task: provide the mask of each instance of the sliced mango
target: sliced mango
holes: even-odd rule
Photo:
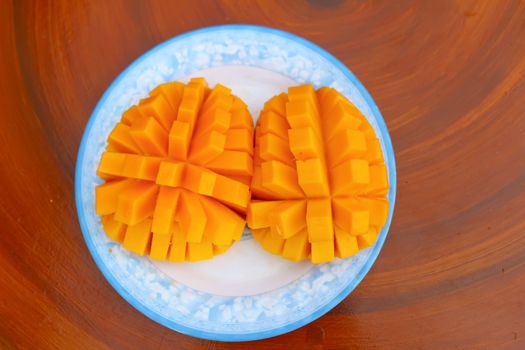
[[[206,225],[207,218],[198,196],[188,191],[183,191],[181,194],[178,212],[178,220],[183,231],[186,232],[186,242],[197,243],[201,242]]]
[[[252,197],[247,213],[247,224],[252,230],[254,238],[268,251],[294,261],[309,259],[314,263],[330,262],[334,257],[347,258],[375,242],[378,233],[388,220],[389,209],[386,197],[389,189],[388,174],[380,144],[371,125],[362,113],[340,93],[333,88],[323,87],[316,91],[310,84],[288,88],[288,93],[273,97],[267,101],[255,128],[254,167],[251,185]],[[302,208],[291,203],[307,203]],[[270,142],[278,139],[283,142]]]
[[[347,129],[337,135],[327,144],[329,145],[328,149],[329,163],[332,168],[338,165],[343,161],[353,158],[362,158],[367,151],[367,144],[365,135],[362,131]]]
[[[152,232],[164,234],[170,234],[173,230],[173,226],[175,223],[176,210],[180,194],[180,190],[169,187],[161,186],[158,195],[153,215],[152,226]]]
[[[122,114],[121,123],[122,123],[128,126],[131,126],[135,120],[142,117],[143,116],[138,106],[134,105],[127,110]]]
[[[206,234],[214,245],[225,246],[230,245],[235,238],[239,240],[245,225],[244,220],[237,214],[223,205],[205,197],[201,197],[200,200],[207,217],[206,230]]]
[[[173,111],[178,112],[179,105],[183,94],[184,84],[177,82],[170,82],[161,84],[154,89],[150,92],[150,96],[158,95],[159,94],[163,94],[171,106]]]
[[[178,160],[182,161],[186,160],[190,146],[191,136],[190,131],[191,133],[190,125],[189,123],[180,121],[174,121],[171,127],[169,134],[168,142],[169,144],[168,149],[168,153],[169,157]]]
[[[117,206],[114,217],[116,220],[131,226],[135,225],[144,220],[152,216],[155,206],[158,191],[158,187],[155,183],[144,181],[137,181],[118,194]]]
[[[95,210],[96,214],[101,215],[106,215],[114,213],[116,211],[118,202],[118,195],[125,190],[135,184],[135,181],[131,179],[123,179],[121,180],[110,181],[103,184],[99,185],[95,188],[95,199],[96,205]]]
[[[286,110],[287,94],[283,93],[270,98],[264,105],[264,111],[271,111],[279,115],[284,117],[286,114]]]
[[[354,255],[358,253],[359,249],[358,241],[356,236],[352,235],[336,226],[335,229],[335,256],[339,258],[346,258],[350,256]]]
[[[260,136],[265,135],[269,133],[273,134],[285,140],[288,139],[289,126],[287,121],[284,115],[280,115],[270,110],[268,111],[264,110],[266,111],[262,111],[258,120],[258,126],[260,130]]]
[[[364,234],[357,236],[357,242],[359,246],[359,249],[364,249],[369,247],[374,244],[377,239],[378,235],[378,233],[376,229],[375,228],[371,228],[366,234]]]
[[[239,151],[244,152],[250,155],[254,154],[253,153],[253,130],[247,129],[231,129],[226,132],[226,138],[224,148],[226,150]]]
[[[356,199],[352,198],[333,198],[332,203],[335,224],[350,234],[355,235],[366,233],[369,229],[370,225],[370,210],[362,203]]]
[[[305,160],[313,158],[323,158],[324,156],[323,150],[319,140],[312,127],[307,127],[305,128],[297,128],[288,130],[289,142],[289,146],[291,151],[297,160]]]
[[[253,122],[246,105],[225,86],[218,84],[211,89],[204,78],[193,78],[186,84],[175,82],[163,83],[151,91],[149,95],[123,113],[122,118],[109,135],[106,150],[103,154],[96,174],[108,182],[96,188],[96,212],[102,216],[103,226],[109,237],[117,241],[126,241],[125,247],[140,254],[149,254],[151,258],[180,262],[207,259],[224,252],[242,236],[245,222],[243,218],[251,195],[249,187],[253,171]]]
[[[305,216],[307,216],[306,212],[307,206],[305,200],[301,200],[297,201],[286,201],[273,210],[269,215],[270,225],[271,229],[275,230],[279,236],[286,239],[291,237],[306,228]],[[274,201],[269,203],[275,203]]]
[[[239,109],[231,111],[230,128],[233,129],[253,129],[253,120],[250,115],[250,114],[247,109]]]
[[[177,117],[177,110],[174,110],[166,97],[163,93],[158,93],[140,101],[139,108],[140,112],[143,116],[154,117],[167,132],[170,128],[172,123]]]
[[[220,174],[226,175],[230,175],[251,176],[253,173],[253,160],[249,153],[237,151],[229,151],[229,150],[221,153],[212,160],[206,163],[206,167]]]
[[[226,140],[226,136],[214,130],[213,130],[205,134],[200,136],[194,139],[191,148],[189,159],[192,163],[199,165],[203,165],[218,157],[224,151]]]
[[[282,196],[282,198],[288,198],[292,199],[297,198],[302,198],[304,194],[297,182],[297,172],[295,168],[278,161],[274,160],[261,163],[262,177],[262,186],[267,189]]]
[[[211,110],[207,113],[200,116],[198,122],[198,126],[195,133],[199,135],[208,133],[213,130],[223,134],[230,129],[231,123],[232,115],[230,111],[218,108]]]
[[[370,176],[369,165],[366,160],[358,159],[350,159],[333,168],[331,174],[331,188],[333,189],[332,194],[335,196],[345,196],[354,195],[366,188],[370,183]]]
[[[168,151],[168,134],[154,117],[142,117],[136,120],[135,120],[130,130],[130,134],[133,140],[143,153],[145,154],[157,156],[166,156]]]
[[[173,187],[180,187],[182,183],[185,168],[184,163],[180,162],[162,161],[159,168],[155,182],[159,185]]]
[[[308,241],[308,233],[306,229],[305,229],[292,236],[285,241],[282,253],[283,258],[294,261],[300,261],[308,258],[308,256],[310,253],[310,245]]]
[[[326,197],[330,195],[330,191],[328,179],[325,169],[325,167],[321,159],[317,158],[305,160],[297,160],[296,164],[298,180],[299,185],[305,193],[307,197]]]
[[[251,201],[248,207],[247,214],[247,222],[248,226],[252,229],[257,229],[267,227],[269,227],[271,223],[270,218],[270,214],[276,211],[279,206],[287,202],[283,201]]]
[[[168,253],[171,241],[171,233],[166,233],[152,232],[151,248],[150,249],[149,255],[152,259],[161,260],[166,260]]]
[[[121,243],[123,241],[125,233],[127,226],[124,224],[115,220],[114,219],[113,215],[104,215],[101,220],[103,227],[109,238],[113,240]]]
[[[139,255],[145,255],[149,250],[151,243],[151,234],[150,230],[151,226],[151,219],[146,219],[134,225],[128,226],[125,235],[122,245],[125,248]]]
[[[294,161],[294,157],[290,151],[290,147],[288,143],[284,140],[273,134],[269,133],[264,135],[259,138],[259,156],[263,161],[267,161],[276,160],[287,164],[293,166]]]
[[[317,241],[311,243],[311,259],[312,263],[316,264],[333,261],[335,254],[334,243],[332,239],[328,241]]]
[[[108,141],[109,145],[113,147],[117,151],[127,153],[141,154],[142,152],[132,137],[130,131],[131,131],[131,127],[123,123],[117,123],[113,130],[111,132],[108,137]]]
[[[120,176],[124,177],[137,179],[144,180],[155,181],[162,159],[163,158],[138,155],[128,154],[125,159],[124,165]]]
[[[306,221],[309,241],[314,242],[333,240],[334,231],[333,224],[333,219],[330,199],[307,199]]]
[[[202,239],[199,243],[192,242],[188,242],[187,247],[187,260],[192,262],[197,261],[211,259],[213,256],[213,247],[210,241],[206,239]]]

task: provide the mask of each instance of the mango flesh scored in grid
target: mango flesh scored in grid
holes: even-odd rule
[[[144,180],[155,181],[162,159],[158,157],[145,156],[128,154],[125,159],[123,168],[120,176],[124,177],[137,179]]]
[[[97,176],[102,177],[102,176],[111,177],[117,177],[122,176],[125,161],[127,155],[123,153],[111,152],[102,152],[101,160],[97,169]]]
[[[213,253],[216,257],[216,255],[220,255],[226,252],[231,246],[231,244],[225,245],[217,245],[213,244]]]
[[[250,193],[249,186],[221,175],[217,175],[213,192],[212,197],[237,209],[243,208],[245,209],[248,205],[250,197]]]
[[[199,135],[208,133],[214,130],[222,134],[226,133],[230,129],[231,121],[232,114],[228,110],[218,109],[214,109],[207,113],[200,116],[198,121],[196,130],[194,135]]]
[[[191,139],[190,128],[190,124],[185,122],[179,121],[178,120],[173,122],[168,137],[168,156],[173,159],[180,160],[182,161],[187,159]]]
[[[244,152],[250,155],[253,155],[253,131],[249,129],[231,129],[226,132],[226,138],[224,148],[226,150],[239,151]]]
[[[187,260],[191,262],[192,261],[197,261],[209,259],[213,258],[213,247],[211,242],[206,238],[204,238],[197,243],[189,242],[187,244]]]
[[[264,111],[271,111],[279,115],[284,117],[286,114],[286,103],[288,99],[286,93],[281,94],[273,97],[268,100],[264,105]]]
[[[178,162],[162,161],[159,168],[155,182],[159,185],[173,187],[179,187],[181,186],[184,174],[184,163]]]
[[[285,117],[279,115],[272,111],[262,111],[258,121],[258,126],[261,136],[270,133],[282,138],[282,139],[287,140],[289,127],[288,123]]]
[[[149,251],[149,247],[151,243],[151,219],[146,219],[134,225],[128,225],[123,242],[123,247],[139,255],[145,255]]]
[[[351,158],[358,158],[366,153],[367,149],[367,143],[365,138],[365,134],[361,131],[356,130],[346,129],[332,139],[328,143],[328,155],[329,165],[333,167],[338,165],[345,160]]]
[[[192,242],[197,243],[201,241],[204,234],[207,218],[198,196],[185,190],[181,195],[178,212],[178,219],[182,230],[187,233],[186,236],[187,242]]]
[[[120,152],[137,154],[141,154],[142,152],[133,139],[130,132],[131,127],[123,123],[117,123],[113,130],[111,132],[108,137],[108,144],[116,150]]]
[[[372,245],[373,245],[377,238],[378,234],[377,230],[374,228],[372,228],[365,234],[357,236],[357,241],[359,248],[360,249],[364,249]]]
[[[207,217],[206,232],[209,234],[210,240],[213,244],[223,246],[229,245],[233,240],[237,240],[241,237],[245,224],[243,219],[238,215],[229,210],[223,205],[203,196],[200,200]]]
[[[180,189],[161,186],[159,191],[153,215],[151,231],[155,233],[170,234],[173,230],[172,226],[175,222],[175,216],[180,193]]]
[[[286,201],[273,210],[269,215],[271,228],[283,238],[288,238],[305,229],[306,225],[304,218],[306,215],[306,201]]]
[[[362,159],[351,159],[345,161],[332,169],[330,176],[330,183],[333,195],[338,196],[349,196],[354,195],[358,192],[362,191],[370,185],[370,176],[369,165],[367,161]]]
[[[262,170],[259,164],[254,160],[254,171],[253,175],[251,179],[251,183],[250,190],[251,188],[252,197],[265,200],[270,200],[279,199],[280,197],[278,193],[275,193],[263,187],[262,182]]]
[[[128,225],[135,225],[149,217],[153,214],[157,198],[158,186],[154,183],[146,181],[138,181],[133,184],[118,194],[117,204],[114,219]]]
[[[233,111],[238,110],[247,110],[248,108],[248,106],[238,97],[234,95],[232,95],[233,97],[233,102],[231,110]]]
[[[231,111],[230,122],[230,128],[233,129],[249,129],[249,130],[253,129],[253,120],[250,115],[250,114],[247,109],[236,109],[238,110],[233,110]]]
[[[333,260],[335,254],[334,241],[320,241],[316,242],[311,242],[311,259],[312,263],[317,264],[325,262],[329,262]]]
[[[356,235],[367,233],[370,225],[370,210],[356,199],[352,198],[334,198],[332,201],[333,215],[335,224],[349,234]]]
[[[296,198],[300,198],[304,195],[297,181],[297,170],[293,167],[275,160],[263,162],[261,165],[262,175],[262,186],[267,189],[275,193],[281,194],[283,198],[287,198],[291,199]]]
[[[217,178],[217,174],[213,172],[203,168],[189,164],[185,164],[185,171],[182,186],[186,189],[199,194],[208,196],[212,196],[214,191]]]
[[[312,127],[308,127],[304,128],[289,129],[288,131],[289,143],[290,149],[296,159],[301,160],[305,160],[313,158],[320,158],[324,157],[322,147]]]
[[[111,239],[124,242],[125,247],[139,254],[147,254],[154,259],[178,262],[207,259],[224,252],[241,237],[245,223],[244,216],[250,197],[250,186],[253,169],[253,122],[245,103],[231,92],[229,88],[219,84],[210,89],[203,78],[193,78],[186,84],[175,82],[164,83],[158,86],[136,105],[129,108],[123,113],[121,120],[110,133],[106,150],[102,155],[97,174],[107,182],[96,187],[96,212],[102,216],[102,225]]]
[[[189,161],[195,164],[199,165],[203,165],[212,160],[216,158],[222,153],[223,153],[226,141],[226,136],[214,130],[213,130],[208,133],[195,138],[192,143],[192,147],[190,151]],[[243,152],[242,154],[247,154]]]
[[[139,107],[135,105],[131,107],[122,114],[121,123],[122,123],[128,126],[131,126],[135,120],[141,117],[142,117],[142,113],[140,111]]]
[[[305,259],[309,257],[310,251],[310,245],[308,241],[308,234],[306,228],[300,232],[296,234],[285,240],[284,247],[283,246],[282,256],[287,259],[294,261],[300,261]]]
[[[156,119],[152,117],[141,117],[133,122],[130,130],[130,134],[133,140],[144,154],[159,156],[167,156],[168,135],[167,131],[162,128],[162,127]]]
[[[160,93],[141,100],[138,108],[143,116],[154,117],[167,132],[170,129],[172,122],[176,119],[177,115],[177,110],[174,110],[168,101],[164,94]]]
[[[161,260],[166,260],[168,252],[171,241],[171,233],[164,233],[152,232],[151,248],[150,249],[149,255],[152,259]]]
[[[233,98],[230,94],[231,90],[226,88],[224,89],[218,89],[219,83],[210,93],[209,97],[207,99],[202,108],[202,114],[205,115],[211,111],[216,110],[222,110],[227,111],[231,110],[233,103]]]
[[[155,88],[150,92],[150,96],[154,96],[162,93],[170,105],[173,111],[177,112],[181,101],[184,87],[184,84],[177,82],[170,82],[161,84]]]
[[[114,219],[113,215],[104,215],[101,220],[103,227],[109,238],[113,240],[121,243],[123,241],[127,225],[124,224],[115,220]]]
[[[294,158],[290,150],[289,144],[284,140],[270,133],[264,135],[259,138],[259,155],[262,161],[267,161],[276,160],[293,166]]]
[[[283,249],[285,241],[285,239],[277,237],[276,237],[269,232],[267,232],[264,236],[261,242],[262,245],[266,250],[275,255],[280,255]]]
[[[135,181],[131,179],[124,179],[120,180],[110,181],[103,184],[97,186],[95,190],[96,202],[96,206],[95,210],[97,215],[106,215],[115,213],[117,207],[118,199],[118,195],[123,191],[133,185]]]
[[[240,183],[247,185],[245,186],[250,186],[251,182],[251,176],[230,175],[229,175],[228,177],[233,180]]]
[[[206,163],[206,167],[220,174],[227,175],[232,175],[251,176],[253,173],[253,159],[250,154],[245,152],[239,151],[224,151],[211,160]]]
[[[246,220],[248,225],[251,229],[257,229],[262,228],[269,227],[271,223],[270,218],[270,214],[276,211],[279,206],[284,203],[287,203],[287,201],[251,201],[247,211],[247,216]]]
[[[389,189],[388,174],[379,142],[371,125],[357,108],[334,88],[322,87],[316,91],[310,84],[289,88],[288,93],[272,97],[265,104],[255,129],[254,166],[251,188],[253,196],[247,211],[247,224],[252,230],[254,238],[268,251],[294,261],[308,259],[314,263],[328,262],[335,258],[346,258],[373,244],[388,218],[389,209],[386,197]],[[268,150],[264,136],[270,134],[287,143],[287,150],[278,155],[275,147]],[[304,203],[303,211],[292,212],[290,208],[299,208],[291,204]],[[294,162],[289,165],[283,155],[292,153]]]
[[[316,242],[329,240],[333,240],[333,226],[332,213],[330,199],[324,198],[326,199],[310,199],[307,201],[306,220],[309,242]]]
[[[335,227],[335,256],[339,258],[346,258],[350,256],[354,255],[359,252],[359,247],[357,237],[352,235],[337,227]]]
[[[308,197],[325,197],[330,195],[329,183],[324,170],[324,165],[321,159],[317,158],[296,161],[296,164],[298,180],[299,185]]]

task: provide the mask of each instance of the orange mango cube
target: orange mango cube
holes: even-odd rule
[[[137,181],[118,194],[117,206],[114,217],[117,220],[128,225],[132,226],[139,223],[152,215],[154,210],[158,191],[158,187],[155,183],[144,181]]]

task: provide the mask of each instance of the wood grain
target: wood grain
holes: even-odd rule
[[[0,348],[43,349],[194,349],[361,348],[384,349],[525,349],[525,5],[524,1],[336,1],[126,1],[18,1],[0,0],[0,184]],[[375,266],[351,296],[322,318],[292,333],[262,341],[242,344],[227,344],[190,338],[157,325],[126,303],[111,287],[97,269],[83,241],[74,206],[74,164],[83,129],[94,106],[110,82],[139,55],[156,44],[185,31],[219,23],[253,23],[283,29],[302,36],[326,48],[351,68],[373,95],[391,131],[398,164],[398,199],[391,232]]]

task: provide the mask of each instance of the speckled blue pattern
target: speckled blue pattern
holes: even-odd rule
[[[374,102],[361,84],[340,62],[320,48],[305,40],[284,32],[256,26],[231,25],[206,28],[181,35],[159,45],[142,56],[123,72],[106,91],[89,120],[78,155],[75,184],[78,214],[85,240],[98,266],[115,289],[131,304],[152,319],[172,329],[197,337],[229,341],[252,340],[274,336],[297,328],[324,314],[350,293],[366,274],[379,253],[390,225],[395,197],[396,180],[393,150],[386,126]],[[258,67],[280,73],[296,81],[313,83],[317,87],[323,85],[334,87],[343,93],[363,112],[379,135],[388,168],[390,185],[389,200],[391,205],[389,218],[375,245],[348,259],[316,266],[298,280],[281,288],[255,296],[235,297],[217,296],[197,291],[170,279],[153,266],[147,258],[140,258],[108,240],[94,211],[94,187],[100,182],[95,172],[109,132],[119,119],[122,112],[160,83],[175,80],[207,68],[225,65],[238,65]]]

